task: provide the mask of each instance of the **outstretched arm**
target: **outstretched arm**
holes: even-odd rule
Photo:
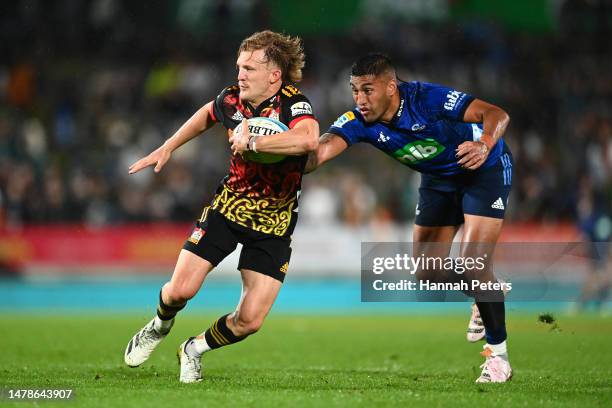
[[[490,151],[501,137],[504,133],[510,120],[509,115],[501,108],[478,99],[474,99],[468,107],[464,115],[464,122],[483,124],[483,133],[479,141],[467,141],[458,146],[456,153],[459,159],[458,164],[467,169],[474,170],[480,167],[486,160]]]
[[[308,118],[300,121],[290,130],[273,135],[259,138],[249,138],[248,127],[246,119],[243,120],[242,127],[243,130],[242,134],[233,134],[229,140],[233,154],[240,154],[247,150],[255,150],[258,152],[262,152],[297,156],[306,154],[317,149],[318,144],[319,126],[317,120]]]
[[[325,133],[320,137],[317,149],[309,154],[308,161],[305,169],[305,173],[310,173],[323,164],[337,156],[349,147],[348,146],[347,142],[341,137],[335,134],[329,133]]]
[[[149,166],[155,165],[154,171],[158,173],[171,157],[172,152],[182,145],[200,134],[214,125],[214,121],[211,112],[213,108],[213,102],[211,101],[202,107],[175,132],[171,137],[166,140],[162,146],[155,150],[145,157],[140,159],[129,167],[129,173],[133,174]]]

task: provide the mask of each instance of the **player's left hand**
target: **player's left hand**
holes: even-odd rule
[[[229,143],[231,144],[231,149],[233,154],[241,154],[247,150],[247,146],[249,139],[250,134],[249,132],[247,119],[243,119],[242,124],[242,132],[239,134],[234,133],[229,139]]]
[[[458,163],[462,168],[470,170],[476,170],[485,162],[489,154],[489,149],[485,143],[480,141],[467,141],[460,144],[456,150],[456,156],[459,160]]]

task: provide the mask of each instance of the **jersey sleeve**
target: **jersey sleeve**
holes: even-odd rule
[[[464,115],[466,110],[470,104],[475,98],[469,94],[447,87],[439,85],[426,83],[421,83],[421,108],[435,120],[444,119],[449,119],[455,121],[463,121]]]
[[[331,125],[327,132],[333,134],[337,135],[343,138],[349,146],[359,142],[362,140],[363,131],[354,111],[348,111],[337,118],[335,122]]]
[[[285,112],[285,116],[287,119],[287,125],[290,129],[294,128],[297,123],[304,119],[315,119],[311,103],[306,96],[300,93],[298,93],[291,96],[284,105]]]
[[[232,129],[236,126],[235,122],[230,119],[235,112],[239,96],[237,92],[238,88],[235,86],[231,86],[226,88],[215,98],[212,109],[212,119],[216,122],[220,123],[227,129]]]

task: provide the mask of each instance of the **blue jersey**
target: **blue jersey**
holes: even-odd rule
[[[483,133],[482,124],[464,123],[463,118],[465,111],[474,98],[468,94],[443,86],[415,81],[399,84],[400,104],[398,111],[389,123],[376,122],[367,124],[357,108],[342,115],[333,123],[328,132],[342,137],[349,146],[358,142],[369,143],[402,163],[419,172],[445,176],[460,174],[466,172],[458,163],[456,148],[465,141],[478,141]],[[504,142],[501,138],[492,149],[482,168],[493,166],[499,160],[504,148]]]

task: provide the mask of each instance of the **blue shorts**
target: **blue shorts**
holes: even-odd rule
[[[428,174],[422,174],[419,190],[419,200],[416,210],[415,224],[422,226],[456,226],[464,223],[464,214],[475,215],[503,219],[508,205],[508,197],[511,187],[513,158],[506,146],[497,163],[492,166],[475,170],[452,176],[439,176]]]

